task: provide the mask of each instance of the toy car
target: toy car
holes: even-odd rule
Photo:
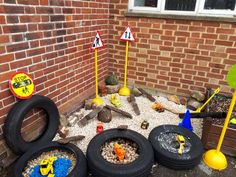
[[[57,159],[57,157],[53,156],[45,160],[42,160],[40,164],[40,172],[43,176],[47,175],[47,177],[53,177],[56,175],[52,173],[54,173],[54,163]]]

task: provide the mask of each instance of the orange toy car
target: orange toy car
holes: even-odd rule
[[[124,160],[125,156],[125,152],[121,146],[122,145],[120,145],[116,143],[114,146],[114,151],[119,160],[120,161]]]

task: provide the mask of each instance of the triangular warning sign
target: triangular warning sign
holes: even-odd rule
[[[97,30],[97,33],[93,42],[91,49],[95,50],[96,49],[104,47],[101,37],[99,32]]]
[[[121,35],[120,40],[129,41],[135,41],[135,39],[131,31],[130,27],[127,27],[124,33]]]

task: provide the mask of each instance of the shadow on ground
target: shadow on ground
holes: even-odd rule
[[[209,168],[202,163],[200,164],[195,168],[193,170],[181,171],[172,170],[170,169],[157,164],[155,165],[154,166],[150,175],[148,176],[151,177],[235,177],[236,171],[236,158],[228,157],[227,156],[228,164],[228,168],[225,170],[221,171],[217,171],[209,169]],[[12,176],[8,173],[11,171],[12,167],[7,168],[9,169],[0,169],[0,177],[10,177]],[[92,177],[91,175],[88,177]]]

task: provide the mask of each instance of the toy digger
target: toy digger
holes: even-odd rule
[[[185,138],[181,135],[177,135],[176,139],[179,144],[178,154],[182,155],[185,144]]]
[[[56,175],[52,173],[54,173],[54,163],[57,159],[57,157],[53,156],[45,160],[42,160],[40,164],[40,171],[41,175],[46,176],[47,174],[47,177],[53,177]]]
[[[125,152],[121,145],[120,145],[116,143],[114,146],[114,151],[119,160],[119,161],[123,161],[125,157]]]
[[[152,105],[152,109],[153,109],[160,113],[160,112],[164,112],[165,110],[164,106],[157,102]]]
[[[121,102],[120,101],[115,94],[112,94],[111,97],[111,102],[114,106],[115,104],[115,107],[120,107],[121,106]]]

